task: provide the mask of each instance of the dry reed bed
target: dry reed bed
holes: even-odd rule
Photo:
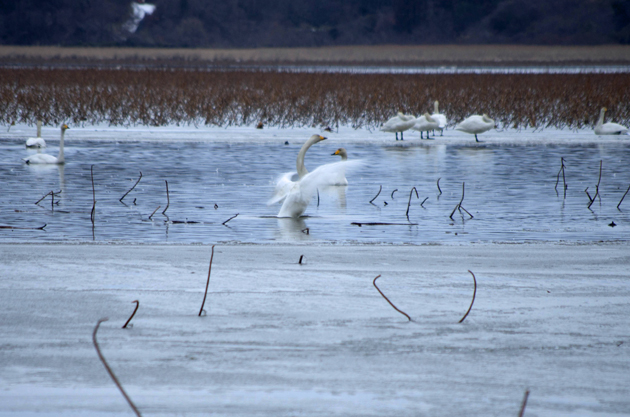
[[[4,69],[0,70],[0,119],[3,124],[43,122],[48,125],[57,125],[63,121],[74,123],[159,126],[175,123],[217,125],[221,126],[262,123],[277,126],[334,126],[338,124],[375,128],[398,111],[417,115],[432,111],[433,100],[439,100],[452,125],[470,114],[488,113],[500,126],[513,128],[532,127],[582,128],[594,126],[601,107],[606,106],[610,111],[607,115],[619,123],[630,124],[630,74],[373,74],[305,73],[265,71],[220,71],[145,69],[141,70],[85,69]]]

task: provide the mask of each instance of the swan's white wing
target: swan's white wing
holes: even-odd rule
[[[279,202],[283,200],[290,191],[293,186],[299,179],[297,172],[287,172],[279,177],[276,181],[276,184],[274,190],[274,195],[268,200],[267,205],[272,205]]]
[[[303,214],[310,202],[316,194],[319,187],[329,186],[339,181],[339,176],[343,175],[345,179],[345,170],[361,167],[364,163],[360,160],[354,160],[350,161],[343,161],[322,165],[302,178],[301,180],[294,183],[285,198],[279,213],[277,217],[292,217],[296,218]]]
[[[444,129],[446,127],[447,123],[447,119],[445,115],[443,114],[434,114],[430,116],[437,121],[439,130],[440,129]]]

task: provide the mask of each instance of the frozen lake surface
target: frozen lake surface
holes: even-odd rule
[[[404,141],[395,141],[392,134],[362,129],[341,128],[333,133],[307,128],[290,129],[241,127],[218,128],[200,127],[128,128],[71,126],[66,135],[66,166],[27,166],[21,159],[37,151],[24,148],[25,137],[34,136],[34,127],[15,126],[0,135],[0,225],[29,228],[46,225],[44,230],[0,229],[0,240],[16,242],[114,241],[145,243],[290,242],[381,243],[396,244],[551,241],[587,242],[629,240],[630,196],[617,210],[617,205],[630,184],[630,136],[596,136],[590,131],[492,131],[479,136],[483,143],[475,143],[473,136],[449,129],[433,140],[420,140],[417,132],[408,131]],[[350,186],[323,188],[306,211],[307,216],[298,220],[276,218],[280,205],[267,206],[276,178],[282,173],[295,170],[295,158],[302,144],[312,133],[323,133],[330,139],[313,146],[305,156],[308,170],[339,159],[330,155],[339,147],[346,147],[350,158],[364,161],[363,167],[347,173]],[[44,137],[49,143],[46,153],[57,154],[58,128],[44,128]],[[567,194],[564,199],[561,180],[556,194],[555,185],[562,158],[566,161]],[[598,182],[600,161],[604,162],[598,198],[589,210],[586,188],[593,197]],[[94,229],[90,220],[92,189],[90,168],[93,164],[96,205]],[[474,218],[459,212],[448,218],[462,196],[462,183],[466,183],[463,206]],[[52,207],[50,197],[35,205],[47,192],[62,190]],[[137,187],[120,204],[119,199],[137,181],[141,170],[143,177]],[[398,223],[394,225],[358,226],[351,223]],[[406,217],[411,188],[416,187],[419,199],[414,194]],[[168,181],[170,203],[166,198],[166,181]],[[381,194],[370,204],[381,187]]]

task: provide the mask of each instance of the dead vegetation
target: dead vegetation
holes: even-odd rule
[[[262,123],[272,126],[344,126],[375,128],[397,111],[418,115],[431,110],[433,101],[439,100],[452,125],[471,114],[487,113],[503,128],[548,127],[579,129],[594,126],[600,107],[606,106],[617,123],[630,124],[630,74],[371,74],[290,72],[255,70],[222,71],[171,69],[82,69],[0,68],[0,123],[7,125],[18,123],[34,124],[41,119],[45,125],[56,125],[63,121],[82,124],[138,125],[199,124],[224,126]]]

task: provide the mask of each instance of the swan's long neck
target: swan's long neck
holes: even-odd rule
[[[57,160],[57,164],[61,164],[65,163],[64,154],[64,141],[65,129],[61,129],[61,133],[59,149],[59,154]]]
[[[434,114],[439,114],[439,102],[436,100],[434,103]]]
[[[320,140],[318,136],[313,136],[303,145],[299,152],[297,156],[296,163],[296,168],[300,179],[307,175],[309,171],[305,167],[304,162],[304,158],[307,151],[312,145]]]
[[[596,126],[602,126],[604,119],[605,114],[605,110],[603,109],[601,109],[599,118],[597,123]]]
[[[40,138],[41,138],[41,129],[42,123],[43,122],[39,121],[37,123],[37,137]]]

